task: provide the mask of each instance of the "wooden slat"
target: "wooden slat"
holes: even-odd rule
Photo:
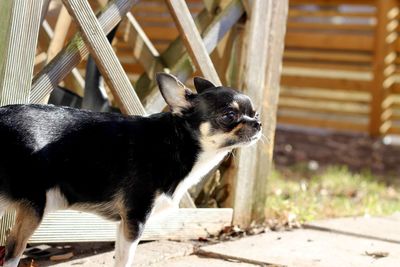
[[[160,56],[158,52],[151,42],[134,17],[131,13],[127,13],[127,20],[130,26],[126,35],[126,41],[133,47],[132,51],[133,55],[143,67],[146,71],[149,77],[154,77],[155,73],[155,67],[158,61]]]
[[[49,94],[53,89],[74,67],[78,65],[81,60],[88,55],[88,50],[85,45],[80,34],[76,34],[72,40],[68,44],[47,66],[36,75],[32,83],[32,89],[30,102],[35,103],[42,103],[45,96]],[[131,8],[135,1],[127,0],[114,0],[109,3],[99,17],[99,22],[102,27],[104,32],[108,34],[121,20],[124,14],[126,14]]]
[[[286,46],[289,47],[316,48],[344,50],[365,51],[372,51],[373,47],[374,36],[365,34],[331,34],[321,33],[299,32],[288,32],[286,36]]]
[[[211,53],[218,43],[229,30],[241,17],[244,11],[243,5],[240,0],[231,0],[227,6],[216,16],[213,19],[205,29],[203,35],[203,41],[208,53]],[[181,81],[186,81],[193,72],[193,68],[189,61],[188,55],[176,53],[175,48],[180,46],[179,41],[173,43],[171,47],[162,55],[162,59],[166,66],[171,69],[172,73],[176,74]],[[144,101],[145,107],[149,113],[158,112],[165,107],[165,103],[159,91],[154,87],[149,91],[151,92]]]
[[[226,226],[231,225],[232,215],[232,209],[180,209],[174,211],[160,219],[151,218],[146,226],[141,240],[152,240],[169,239],[180,240],[197,239],[200,237],[206,237],[210,234],[216,234]],[[73,211],[60,211],[46,215],[41,225],[30,239],[29,243],[54,243],[77,242],[86,242],[115,241],[117,224],[103,219],[92,214]]]
[[[314,61],[315,60],[325,61],[344,62],[352,62],[371,63],[372,59],[372,55],[369,53],[351,52],[351,53],[339,51],[332,51],[326,50],[322,51],[308,50],[302,50],[286,49],[284,54],[285,59],[297,59]]]
[[[281,84],[286,86],[301,87],[324,88],[344,90],[353,91],[359,91],[368,92],[372,89],[369,81],[359,80],[341,79],[339,78],[317,77],[293,76],[286,76],[282,76]]]
[[[291,30],[321,30],[319,31],[326,30],[335,30],[360,31],[372,31],[375,27],[377,25],[371,24],[353,24],[347,23],[349,24],[342,23],[338,24],[334,23],[319,23],[315,22],[311,23],[294,21],[289,21],[288,24],[288,29]]]
[[[29,100],[36,48],[41,16],[42,0],[35,1],[31,3],[24,0],[1,0],[0,5],[1,15],[0,20],[1,27],[0,34],[1,43],[0,41],[0,105],[4,105],[20,103],[27,103]]]
[[[113,93],[113,95],[122,111],[127,114],[144,115],[145,111],[129,80],[115,54],[111,45],[107,39],[102,28],[97,19],[90,6],[86,1],[74,0],[62,0],[65,6],[70,14],[74,19],[80,30],[83,38],[104,79]]]
[[[367,18],[374,17],[376,13],[372,12],[343,12],[336,10],[314,10],[316,11],[297,9],[291,8],[289,11],[289,16],[290,18],[295,17],[348,17]]]
[[[276,119],[281,71],[288,6],[288,0],[275,1],[271,0],[254,0],[251,9],[250,23],[247,28],[246,49],[242,75],[242,90],[251,97],[256,108],[260,109],[260,115],[263,126],[263,135],[270,141],[265,144],[260,143],[245,149],[240,149],[237,154],[238,159],[234,171],[235,182],[234,195],[234,212],[233,223],[245,227],[249,227],[252,221],[261,222],[265,221],[265,208],[267,193],[267,179],[270,175],[272,164],[272,156]]]
[[[329,0],[290,0],[290,5],[291,7],[295,5],[304,4],[315,4],[324,6],[328,6],[341,4],[364,5],[375,5],[376,1],[376,0]]]
[[[217,85],[221,85],[221,82],[212,62],[206,49],[201,36],[200,35],[193,20],[190,12],[184,0],[166,0],[170,11],[179,30],[187,49],[192,60],[195,65],[197,70],[201,71],[204,77],[212,82]]]
[[[368,125],[354,122],[355,123],[342,120],[339,121],[329,120],[322,118],[298,117],[300,116],[286,116],[278,114],[278,123],[297,125],[313,127],[318,128],[324,128],[342,130],[349,131],[362,132],[366,132],[368,129]]]
[[[347,71],[366,72],[370,72],[371,70],[371,64],[353,64],[349,63],[331,62],[308,61],[307,61],[306,61],[285,60],[282,65],[285,67],[308,68],[306,69],[328,70],[333,70],[337,71],[338,70]]]
[[[368,116],[369,112],[369,108],[366,104],[362,105],[350,102],[346,103],[334,101],[317,101],[314,99],[302,99],[290,97],[283,97],[281,96],[279,100],[279,108],[289,108],[308,111],[312,111],[316,113],[320,112],[325,113],[337,114],[346,115],[361,115]]]
[[[388,38],[393,34],[394,29],[389,29],[387,26],[391,21],[397,19],[394,17],[390,17],[391,12],[397,9],[398,14],[398,0],[380,0],[378,4],[377,26],[374,45],[375,53],[374,61],[373,65],[374,79],[372,83],[372,97],[370,113],[370,118],[369,133],[374,136],[378,136],[382,134],[381,127],[383,123],[382,118],[382,114],[384,111],[382,107],[382,103],[390,86],[386,82],[391,74],[386,74],[385,69],[393,62],[387,62],[387,56],[395,51],[394,39]]]

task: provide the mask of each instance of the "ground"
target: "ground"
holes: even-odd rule
[[[149,242],[140,244],[136,254],[134,267],[201,267],[205,266],[212,267],[290,266],[295,267],[348,267],[352,266],[377,267],[397,266],[400,261],[400,213],[392,216],[364,218],[364,217],[326,220],[305,224],[303,229],[297,229],[290,231],[268,231],[262,234],[246,237],[231,241],[214,244],[204,243],[200,246],[198,242],[185,242],[165,241]],[[75,251],[75,257],[64,262],[43,260],[35,260],[32,266],[55,266],[59,267],[76,266],[88,267],[105,266],[113,266],[113,251],[110,243],[98,244],[96,250],[82,251]],[[30,266],[31,261],[27,260],[26,266]]]

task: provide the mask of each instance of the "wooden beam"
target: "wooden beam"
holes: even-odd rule
[[[132,51],[133,55],[137,60],[143,67],[150,78],[154,78],[155,72],[162,70],[156,67],[161,65],[159,57],[160,56],[158,52],[149,39],[137,21],[132,14],[133,13],[128,12],[126,18],[127,16],[127,21],[130,26],[125,34],[125,41],[132,47]]]
[[[150,218],[149,222],[147,223],[141,240],[152,240],[169,239],[180,240],[197,239],[200,237],[206,237],[210,234],[217,234],[226,226],[230,225],[232,218],[232,209],[177,209],[159,218]],[[29,243],[89,242],[110,241],[115,241],[117,224],[103,219],[92,214],[68,210],[66,211],[60,211],[46,215],[41,225],[30,239]]]
[[[77,0],[62,0],[65,6],[70,14],[74,19],[90,52],[106,82],[109,86],[120,108],[126,114],[145,115],[144,109],[120,63],[110,43],[109,43],[103,30],[91,8],[88,2]]]
[[[396,29],[391,29],[387,27],[390,22],[398,19],[399,12],[398,1],[396,0],[382,0],[377,2],[377,25],[375,35],[373,69],[374,78],[372,84],[372,89],[371,93],[372,97],[370,113],[369,133],[373,136],[378,136],[382,134],[381,127],[383,123],[382,118],[383,109],[382,104],[385,97],[389,92],[393,83],[389,83],[386,81],[390,81],[392,73],[385,72],[388,66],[392,65],[395,58],[394,56],[389,62],[387,59],[389,54],[395,52],[395,42],[397,39]],[[391,38],[391,36],[395,36],[395,38]]]
[[[244,12],[243,6],[240,0],[232,0],[209,24],[204,31],[203,36],[203,41],[208,53],[212,52],[218,44],[218,43],[231,28],[240,18]],[[181,81],[186,81],[194,71],[187,54],[182,55],[174,62],[168,59],[171,55],[176,56],[173,50],[168,49],[161,57],[163,61],[170,70],[173,73],[178,76]],[[145,98],[144,102],[146,110],[150,113],[154,112],[158,112],[165,107],[165,103],[159,91],[153,87],[150,91],[151,93]]]
[[[42,103],[44,98],[64,79],[66,75],[72,71],[72,69],[76,67],[82,59],[86,57],[89,53],[80,33],[77,33],[62,51],[44,68],[35,76],[32,82],[32,90],[30,100],[31,103]],[[107,34],[120,22],[123,17],[132,7],[136,1],[128,0],[115,0],[110,2],[104,10],[99,16],[99,22],[104,32]]]
[[[19,103],[27,103],[29,100],[29,96],[31,88],[31,81],[33,74],[34,60],[40,24],[42,5],[42,0],[37,1],[13,0],[1,0],[0,7],[1,12],[0,21],[1,26],[0,35],[1,42],[0,47],[0,105],[14,104]]]
[[[171,14],[179,30],[191,59],[194,64],[199,71],[203,74],[203,76],[217,85],[221,85],[221,82],[207,51],[204,44],[202,39],[197,29],[190,12],[184,0],[166,0]]]
[[[245,41],[244,62],[242,77],[242,89],[254,102],[255,107],[259,108],[263,126],[263,134],[270,141],[264,144],[260,141],[258,145],[244,149],[240,149],[237,154],[238,159],[235,168],[235,173],[234,212],[233,224],[237,224],[243,227],[249,227],[252,221],[262,222],[265,218],[265,209],[267,190],[267,179],[271,170],[273,144],[276,121],[276,112],[279,93],[279,88],[286,22],[288,7],[288,1],[260,0],[254,0],[252,5],[250,21],[247,27],[247,37]]]

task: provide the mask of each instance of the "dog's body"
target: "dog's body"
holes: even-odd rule
[[[5,209],[11,206],[17,209],[16,224],[7,240],[5,266],[16,267],[28,240],[47,212],[68,208],[94,212],[110,220],[121,221],[116,246],[116,266],[131,266],[134,252],[147,219],[151,213],[156,199],[162,195],[170,197],[176,205],[185,191],[191,186],[196,183],[220,161],[232,148],[251,143],[259,138],[260,126],[248,98],[230,89],[224,88],[210,90],[211,84],[204,80],[197,80],[197,90],[203,92],[198,95],[192,94],[170,75],[160,74],[158,78],[161,91],[172,111],[144,117],[105,113],[99,113],[62,107],[34,105],[16,105],[0,108],[0,218]],[[235,125],[226,125],[233,119],[224,117],[219,123],[214,116],[222,117],[228,115],[218,115],[218,109],[233,109],[245,116],[247,126],[242,122]],[[240,131],[242,135],[241,139],[237,136]]]

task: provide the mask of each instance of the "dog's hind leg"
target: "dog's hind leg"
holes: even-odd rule
[[[26,203],[20,203],[17,207],[16,219],[14,227],[12,229],[10,234],[7,239],[6,244],[6,249],[5,262],[4,267],[17,267],[20,259],[26,247],[27,242],[39,225],[42,219],[43,214],[43,210],[39,210],[31,205]]]

